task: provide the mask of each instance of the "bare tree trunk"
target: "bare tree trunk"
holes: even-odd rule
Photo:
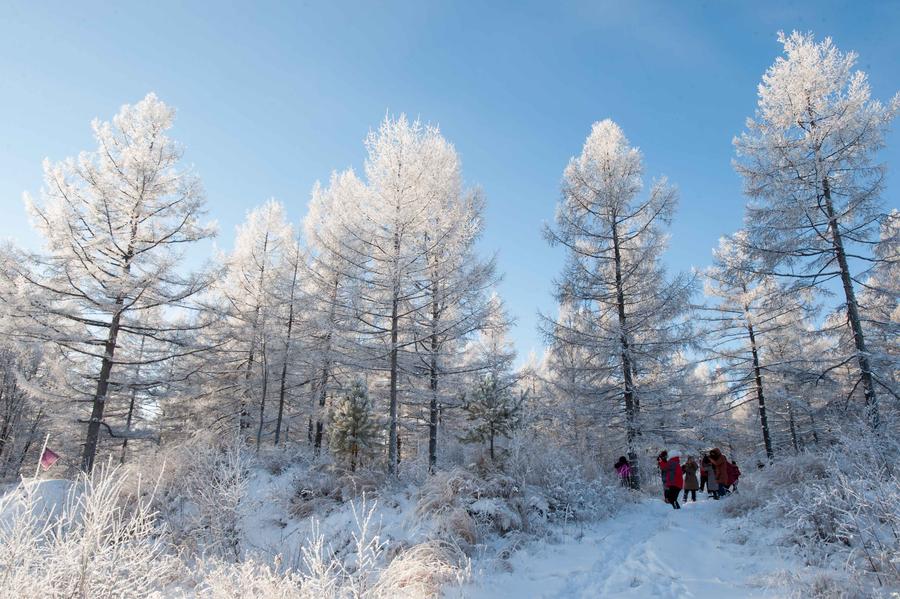
[[[495,457],[494,446],[494,428],[491,424],[490,429],[489,437],[490,457],[493,463]]]
[[[12,397],[7,397],[3,407],[7,408],[4,410],[2,427],[0,425],[0,462],[2,460],[7,444],[11,435],[11,424],[13,413],[12,415],[11,407]],[[0,400],[3,400],[3,394],[0,390]]]
[[[438,385],[436,346],[437,345],[435,335],[432,338],[432,346],[433,350],[430,368],[430,386],[431,394],[429,408],[429,472],[434,473],[437,465],[438,417],[438,399],[437,395]]]
[[[829,220],[829,225],[832,235],[832,246],[839,266],[847,307],[847,316],[853,336],[861,377],[866,405],[869,413],[870,425],[874,431],[880,429],[880,414],[869,357],[864,338],[858,306],[842,238],[833,206],[828,178],[823,179],[823,192],[826,213]]]
[[[33,422],[24,446],[20,455],[19,462],[15,472],[20,472],[26,458],[31,445],[33,443],[38,427],[43,416],[43,408],[41,408],[35,418]]]
[[[390,368],[389,416],[390,420],[389,429],[388,472],[392,474],[396,474],[399,461],[398,420],[398,347],[399,321],[399,297],[400,293],[399,281],[394,280],[391,316],[391,335]],[[400,242],[399,232],[394,234],[394,245],[395,257],[399,262]],[[394,277],[400,276],[395,272]]]
[[[613,238],[616,298],[618,321],[620,332],[621,358],[624,383],[624,397],[626,416],[626,437],[628,457],[633,466],[632,487],[640,489],[640,476],[636,448],[636,438],[639,434],[639,428],[637,423],[638,409],[634,392],[633,375],[633,367],[631,361],[629,341],[626,330],[626,313],[623,282],[621,270],[621,256],[617,225],[613,221],[612,232]]]
[[[128,441],[128,433],[130,433],[136,399],[137,388],[134,384],[131,391],[128,411],[126,419],[125,436],[123,440],[122,448],[120,458],[120,464],[124,464],[126,457]],[[144,351],[146,341],[146,337],[142,335],[139,348],[138,361],[135,371],[136,384],[139,380]]]
[[[259,417],[258,428],[256,439],[256,449],[258,453],[261,443],[265,417],[265,408],[267,396],[268,380],[268,369],[267,358],[266,343],[264,340],[261,347],[262,360],[261,365],[263,378],[261,392]]]
[[[810,419],[811,431],[813,437],[813,441],[815,445],[819,445],[819,440],[816,422],[811,410],[809,410],[808,415]]]
[[[289,297],[289,309],[284,350],[284,355],[280,380],[278,412],[276,422],[274,445],[279,445],[280,439],[286,393],[286,385],[287,369],[291,344],[291,339],[294,317],[294,307],[295,293],[299,263],[299,256],[295,262],[293,270],[291,287]]]
[[[115,303],[115,311],[109,327],[107,339],[104,345],[104,354],[92,404],[92,411],[88,425],[81,466],[82,471],[90,473],[93,467],[98,447],[100,427],[104,412],[108,391],[110,374],[112,369],[114,356],[117,346],[117,342],[124,301],[120,296]]]
[[[755,391],[757,396],[759,417],[766,453],[769,460],[774,460],[774,453],[771,440],[767,416],[766,406],[760,365],[758,355],[758,351],[753,324],[748,316],[746,319],[746,326],[748,333],[750,342],[754,372]],[[748,313],[749,307],[745,305],[745,314]]]
[[[239,422],[239,427],[240,435],[243,436],[244,432],[251,427],[250,420],[249,406],[251,398],[251,382],[253,365],[255,360],[255,341],[252,341],[245,372],[245,384],[240,407]]]
[[[430,379],[429,383],[431,394],[429,408],[429,472],[434,473],[437,462],[438,418],[438,351],[439,347],[437,329],[439,314],[438,305],[435,297],[432,302],[432,317],[431,352],[429,370]],[[435,281],[431,281],[433,288],[432,294],[436,293]]]
[[[317,418],[315,427],[314,448],[315,455],[318,455],[321,449],[324,433],[324,408],[326,404],[327,396],[327,387],[328,381],[331,375],[331,345],[333,337],[333,329],[335,325],[335,308],[337,300],[337,293],[339,282],[336,277],[332,289],[331,302],[329,308],[329,329],[325,335],[324,344],[324,355],[321,379],[315,393],[318,399],[318,403]]]
[[[796,427],[793,409],[789,400],[788,405],[789,424],[792,443],[795,453],[799,455],[800,449],[797,436]]]

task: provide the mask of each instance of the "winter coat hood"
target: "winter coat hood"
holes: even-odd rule
[[[722,485],[730,485],[731,482],[728,470],[729,463],[725,457],[718,449],[714,449],[710,454],[710,460],[715,470],[715,474],[717,482]]]

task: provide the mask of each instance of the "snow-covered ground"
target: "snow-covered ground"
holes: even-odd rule
[[[512,598],[675,598],[726,597],[730,599],[785,597],[784,589],[767,588],[773,574],[786,566],[776,548],[733,528],[737,521],[723,517],[719,510],[726,500],[717,502],[698,496],[697,503],[686,503],[681,511],[675,511],[660,500],[648,499],[626,507],[612,518],[581,528],[576,526],[556,544],[537,542],[523,547],[500,565],[495,559],[474,564],[473,583],[446,593],[449,598],[483,599]]]

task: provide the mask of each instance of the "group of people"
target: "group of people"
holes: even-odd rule
[[[664,500],[675,509],[681,509],[679,498],[683,492],[683,501],[687,502],[689,495],[695,503],[698,489],[701,493],[705,490],[710,498],[717,500],[737,490],[737,484],[741,472],[736,462],[728,460],[718,447],[702,455],[699,464],[693,456],[688,456],[685,463],[681,465],[681,453],[676,450],[660,452],[657,459],[664,491]],[[623,485],[630,486],[633,470],[631,463],[622,455],[614,466]]]
[[[728,460],[719,448],[714,448],[708,454],[704,453],[698,465],[693,456],[688,456],[684,466],[680,463],[681,455],[677,450],[660,452],[657,459],[663,485],[665,501],[672,505],[673,509],[680,509],[679,497],[683,491],[683,501],[687,502],[689,495],[695,503],[698,490],[702,492],[705,488],[708,496],[717,500],[736,490],[741,472],[736,462]]]

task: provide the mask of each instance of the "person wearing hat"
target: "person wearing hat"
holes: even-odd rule
[[[664,483],[668,502],[672,504],[673,509],[681,509],[678,499],[684,485],[683,476],[683,472],[680,463],[680,453],[677,449],[668,452],[664,474]]]
[[[697,491],[700,486],[697,475],[699,467],[693,456],[689,456],[682,469],[684,473],[684,486],[683,484],[684,494],[683,501],[687,501],[689,493],[692,495],[692,501],[696,502]]]

